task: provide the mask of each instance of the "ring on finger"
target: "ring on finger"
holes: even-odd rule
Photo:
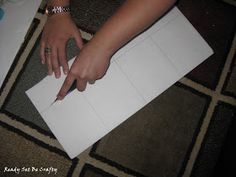
[[[45,47],[44,51],[46,53],[44,54],[50,55],[52,51],[51,47]]]

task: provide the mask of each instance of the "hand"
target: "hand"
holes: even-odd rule
[[[83,44],[80,32],[71,18],[69,13],[65,13],[61,14],[56,14],[48,18],[44,28],[40,44],[40,53],[41,63],[44,64],[46,63],[48,71],[48,74],[51,75],[54,73],[56,78],[59,78],[61,75],[60,66],[62,66],[63,70],[63,71],[66,75],[69,71],[69,69],[68,64],[66,58],[66,51],[65,51],[67,41],[71,38],[74,38],[79,48],[82,48]]]
[[[90,43],[87,43],[80,52],[80,53],[76,58],[73,64],[72,65],[70,70],[58,94],[58,98],[59,100],[63,99],[71,86],[76,79],[77,83],[77,89],[80,91],[86,90],[85,89],[88,82],[91,83],[95,82],[95,80],[102,78],[106,72],[108,68],[110,61],[111,55],[107,52],[106,52],[99,47],[98,46],[90,45]]]

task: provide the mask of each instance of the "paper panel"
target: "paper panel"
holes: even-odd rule
[[[87,99],[97,113],[104,124],[111,130],[118,125],[124,121],[143,106],[145,102],[142,97],[138,94],[136,90],[119,68],[116,63],[112,63],[108,71],[102,80],[97,80],[95,85],[89,85],[85,93]]]
[[[116,60],[117,60],[117,58],[121,57],[124,53],[128,51],[138,44],[140,43],[147,38],[147,36],[145,32],[143,33],[142,34],[137,36],[129,42],[124,46],[117,51],[113,56],[111,59],[111,63]]]
[[[123,56],[116,61],[120,66],[129,79],[132,84],[136,87],[140,94],[143,96],[147,103],[149,102],[159,94],[165,90],[179,79],[180,79],[180,75],[173,64],[169,60],[165,55],[156,45],[150,38],[144,41],[138,45],[128,52]]]
[[[166,25],[170,22],[174,20],[175,20],[175,17],[176,19],[178,15],[181,15],[181,13],[178,9],[177,7],[173,7],[168,13],[161,18],[149,28],[145,31],[146,35],[149,36],[153,35],[155,33],[159,30],[165,27],[165,25]]]
[[[134,39],[130,41],[123,47],[118,50],[113,56],[111,60],[111,62],[112,62],[123,55],[123,54],[131,49],[131,48],[140,43],[144,40],[149,36],[150,36],[155,33],[162,28],[171,21],[175,19],[177,16],[181,14],[177,8],[175,7],[167,13],[168,14],[164,16],[150,27],[145,31],[139,35],[134,38]]]
[[[163,28],[153,35],[152,38],[159,47],[165,52],[168,57],[177,68],[182,77],[189,72],[203,61],[209,56],[213,54],[213,51],[199,34],[187,20],[182,14],[174,20],[169,23]]]
[[[60,78],[56,79],[55,79],[54,75],[45,77],[43,80],[33,87],[27,91],[26,92],[26,93],[31,100],[34,104],[34,105],[37,109],[39,113],[42,112],[51,106],[51,105],[57,97],[57,95],[63,83],[66,76],[63,73],[63,72],[61,67],[61,73],[62,73]],[[75,58],[72,58],[68,63],[69,67],[71,66]]]
[[[98,118],[96,114],[85,98],[83,94],[76,90],[72,91],[63,101],[59,101],[54,104],[47,109],[40,113],[49,127],[70,157],[72,158],[74,157],[83,151],[102,137],[108,132],[106,127],[104,125]]]

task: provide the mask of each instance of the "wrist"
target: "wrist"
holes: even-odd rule
[[[70,0],[48,0],[47,2],[47,6],[68,6],[70,4]]]
[[[88,45],[88,48],[92,49],[90,48],[92,48],[95,53],[102,53],[104,57],[105,58],[110,59],[114,53],[114,50],[110,48],[110,46],[106,44],[101,40],[96,39],[95,35],[94,38],[93,38],[85,45]]]
[[[46,7],[45,14],[50,17],[57,14],[66,14],[70,13],[70,7],[69,5],[65,6],[53,6],[49,5]]]
[[[59,13],[49,16],[48,15],[48,20],[55,20],[53,19],[57,20],[57,19],[61,21],[64,19],[69,19],[67,18],[71,19],[71,15],[68,11],[68,13]]]
[[[101,47],[103,52],[104,50],[107,54],[108,55],[112,56],[115,53],[124,45],[124,41],[123,37],[120,37],[120,36],[116,34],[116,32],[109,30],[106,27],[106,30],[103,26],[94,36],[91,40],[90,42],[95,43],[100,49]]]

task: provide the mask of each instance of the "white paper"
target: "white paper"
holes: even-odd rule
[[[51,130],[56,136],[59,142],[63,142],[63,147],[68,153],[70,157],[75,157],[80,152],[81,152],[99,139],[107,133],[107,129],[103,123],[101,122],[91,106],[89,104],[83,94],[78,94],[78,92],[71,92],[70,97],[66,97],[65,100],[61,102],[57,102],[47,110],[41,112],[41,116],[47,118],[47,123]],[[74,103],[71,105],[72,101]]]
[[[131,50],[127,52],[120,58],[116,61],[119,65],[122,70],[127,76],[129,80],[137,89],[140,95],[144,98],[146,103],[150,102],[156,95],[161,93],[165,90],[167,85],[171,85],[175,83],[179,78],[180,80],[180,75],[175,67],[169,60],[161,50],[155,44],[150,38],[148,38]]]
[[[4,12],[4,16],[0,22],[0,88],[14,59],[20,47],[23,42],[28,29],[40,5],[41,1],[42,0],[19,0],[19,2],[14,3],[8,2],[4,3],[2,7],[5,13]]]
[[[124,73],[119,68],[116,63],[112,63],[108,71],[102,80],[97,80],[95,85],[90,85],[84,93],[88,101],[94,109],[97,114],[98,114],[101,121],[104,122],[105,126],[110,130],[117,126],[124,121],[135,112],[141,108],[145,104],[145,100],[139,95],[135,87],[129,81]]]
[[[64,100],[51,105],[55,98],[56,93],[58,92],[65,76],[59,79],[54,79],[54,77],[47,77],[32,88],[26,92],[29,97],[55,136],[64,148],[71,159],[78,155],[84,150],[127,119],[132,115],[143,107],[203,61],[213,54],[213,51],[177,8],[175,7],[155,24],[119,50],[112,58],[110,67],[104,77],[93,85],[88,85],[87,89],[83,92],[75,90],[70,93]],[[74,61],[71,59],[70,64]]]

